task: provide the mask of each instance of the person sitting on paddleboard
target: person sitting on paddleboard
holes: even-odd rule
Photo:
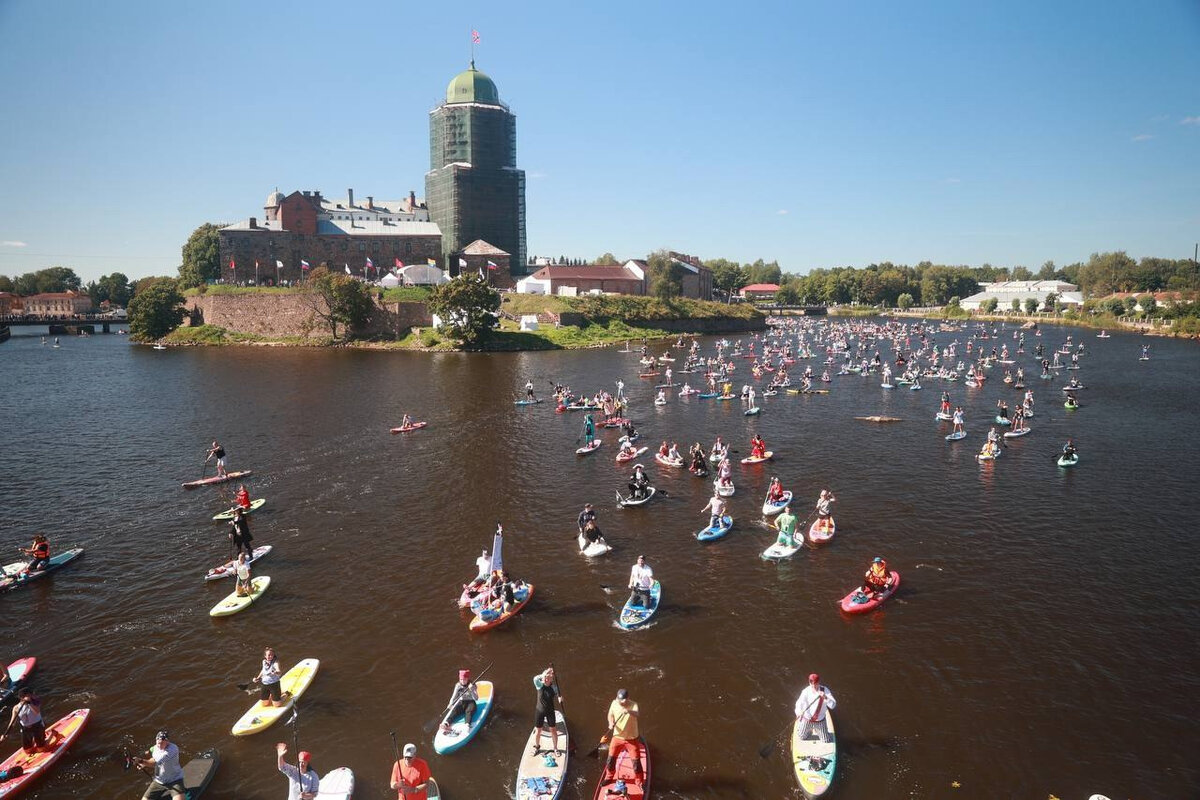
[[[751,441],[751,457],[756,458],[765,458],[766,448],[765,442],[759,434],[755,434]]]
[[[534,727],[538,730],[530,755],[536,756],[542,753],[541,741],[547,729],[551,733],[552,752],[559,755],[563,753],[558,747],[558,733],[554,706],[556,701],[562,705],[562,696],[556,681],[554,667],[549,667],[533,678],[537,698]]]
[[[675,442],[671,442],[667,458],[676,463],[682,462],[682,458],[679,453],[677,443]]]
[[[584,507],[578,515],[577,521],[579,532],[581,535],[589,522],[595,522],[597,516],[591,503],[586,503]]]
[[[660,389],[657,395],[655,400],[656,404],[666,404],[667,401],[664,389]]]
[[[770,502],[777,504],[783,500],[784,494],[781,483],[778,477],[772,477],[768,490],[767,497]]]
[[[185,800],[187,795],[184,780],[184,774],[180,764],[178,747],[169,740],[169,732],[161,729],[156,736],[155,745],[140,758],[132,759],[131,763],[141,770],[153,769],[153,779],[143,795],[143,800],[163,800],[168,797],[172,800]]]
[[[714,491],[714,494],[703,508],[702,511],[710,514],[710,528],[719,528],[723,523],[723,517],[725,516],[726,506],[725,499]]]
[[[238,507],[244,510],[250,509],[252,504],[249,493],[244,484],[240,484],[235,495],[235,502]]]
[[[782,513],[776,517],[775,526],[778,532],[776,544],[786,547],[791,548],[796,546],[795,533],[797,522],[796,516],[792,514],[790,506],[785,507]]]
[[[1068,439],[1067,443],[1062,448],[1063,457],[1070,459],[1077,457],[1077,452],[1072,439]]]
[[[649,481],[642,464],[635,465],[633,474],[630,478],[628,483],[631,499],[642,499],[648,491]]]
[[[864,575],[864,582],[860,590],[863,594],[870,595],[887,591],[891,588],[891,578],[886,561],[881,557],[876,557]]]
[[[47,745],[44,722],[41,713],[41,700],[28,688],[22,688],[18,693],[18,703],[13,707],[8,725],[0,736],[0,741],[6,738],[13,725],[19,721],[22,739],[22,749],[27,753],[33,753],[40,749],[45,749]]]
[[[244,551],[238,555],[235,568],[236,574],[236,586],[235,590],[236,596],[241,597],[248,596],[252,593],[251,572],[249,558]]]
[[[637,449],[635,445],[627,439],[621,443],[619,454],[623,458],[631,458],[635,457],[637,453]]]
[[[582,530],[582,534],[589,544],[601,543],[605,542],[604,538],[594,519],[588,521]]]
[[[33,539],[30,548],[21,548],[22,552],[31,557],[31,560],[26,567],[23,574],[28,574],[45,570],[49,563],[50,557],[50,546],[45,536],[41,534],[36,534]]]
[[[636,430],[631,420],[625,419],[621,424],[621,428],[625,437],[630,441],[636,440],[640,435]]]
[[[447,717],[452,720],[460,713],[464,714],[465,723],[469,729],[477,707],[478,695],[477,688],[474,682],[470,680],[471,674],[469,669],[461,669],[458,673],[458,681],[455,686],[448,704],[449,710]],[[441,727],[442,732],[447,733],[452,732],[449,723],[443,723]]]
[[[227,476],[225,459],[226,455],[225,449],[214,439],[212,446],[206,454],[205,463],[215,457],[216,459],[216,472],[217,476],[222,477]]]
[[[653,583],[653,570],[646,562],[644,555],[639,555],[636,562],[631,569],[628,587],[631,591],[630,602],[635,605],[639,605],[644,608],[648,607],[650,593]]]
[[[815,510],[823,531],[828,531],[832,520],[831,515],[831,503],[836,502],[836,498],[831,491],[827,489],[822,489],[816,505]]]
[[[253,558],[253,538],[251,534],[248,517],[243,511],[242,506],[234,508],[234,515],[230,522],[230,530],[228,537],[236,548],[236,554],[244,554],[249,558]]]
[[[831,739],[826,721],[826,711],[836,708],[836,700],[828,688],[820,684],[820,677],[816,672],[808,676],[809,682],[796,701],[794,712],[797,719],[801,724],[799,735],[800,740],[808,739],[815,731],[823,742],[829,743]]]
[[[265,707],[283,706],[281,691],[281,680],[282,672],[274,650],[270,647],[265,647],[260,672],[252,679],[252,683],[260,683],[260,702]]]

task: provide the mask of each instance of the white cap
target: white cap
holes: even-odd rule
[[[403,757],[411,757],[416,755],[416,747],[414,743],[409,743],[404,746],[403,751]]]

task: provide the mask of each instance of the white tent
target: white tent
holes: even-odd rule
[[[449,282],[442,270],[434,266],[417,264],[404,267],[399,271],[406,285],[434,285]]]
[[[379,285],[385,288],[393,288],[400,285],[401,281],[397,276],[391,273],[389,273],[380,278]]]

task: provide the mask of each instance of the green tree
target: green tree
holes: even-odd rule
[[[704,262],[705,266],[713,272],[713,287],[726,295],[727,300],[731,300],[733,294],[747,283],[744,271],[738,263],[721,258]]]
[[[102,302],[107,301],[114,305],[122,307],[126,306],[133,293],[133,289],[128,279],[124,274],[117,272],[102,277],[97,281],[89,282],[85,288],[95,306],[99,306]]]
[[[476,276],[464,275],[433,288],[427,300],[428,309],[440,318],[446,330],[454,337],[468,345],[473,344],[486,335],[496,321],[495,313],[500,309],[501,299],[497,291]]]
[[[615,255],[610,252],[605,252],[605,253],[596,258],[593,263],[600,265],[607,265],[619,263]]]
[[[775,303],[782,305],[800,305],[803,301],[797,284],[793,282],[789,282],[780,287],[775,294]]]
[[[670,257],[669,253],[663,249],[652,253],[647,257],[648,274],[650,281],[650,293],[657,298],[668,301],[679,296],[682,292],[683,267],[680,263]]]
[[[982,310],[988,313],[995,312],[999,303],[998,299],[994,297],[987,298],[981,306]]]
[[[1153,314],[1157,307],[1157,301],[1154,295],[1149,293],[1141,295],[1138,299],[1138,302],[1141,307],[1143,312],[1147,315]]]
[[[1037,275],[1037,279],[1042,280],[1051,280],[1055,278],[1056,272],[1056,268],[1054,263],[1051,259],[1045,262],[1044,262]]]
[[[1037,299],[1033,297],[1030,297],[1026,299],[1024,304],[1026,312],[1030,314],[1037,312],[1039,304]]]
[[[1011,302],[1011,307],[1014,312],[1019,312],[1021,308],[1021,303],[1018,298],[1014,298]]]
[[[16,283],[9,277],[4,275],[0,275],[0,292],[9,292],[11,293],[16,291]]]
[[[136,341],[151,341],[162,338],[181,324],[185,314],[183,306],[184,299],[174,278],[146,278],[138,282],[138,291],[128,302],[128,319],[131,338]]]
[[[73,291],[79,291],[83,287],[80,279],[71,268],[56,266],[23,274],[13,281],[14,287],[13,291],[24,296],[28,296],[41,293]]]
[[[1012,270],[1010,280],[1017,281],[1029,281],[1033,279],[1033,273],[1027,268],[1023,266],[1015,266]]]
[[[1044,310],[1057,310],[1056,306],[1057,306],[1059,295],[1054,292],[1049,292],[1045,298],[1043,306]]]
[[[367,285],[347,275],[331,272],[325,267],[319,267],[312,271],[305,285],[311,309],[328,325],[333,339],[338,338],[338,325],[352,332],[366,322],[374,305]]]
[[[897,307],[903,310],[910,308],[914,305],[914,299],[912,295],[906,292],[898,295],[896,302]]]
[[[180,287],[186,289],[216,280],[220,276],[219,227],[211,223],[206,223],[194,230],[182,248],[182,263],[179,269]]]

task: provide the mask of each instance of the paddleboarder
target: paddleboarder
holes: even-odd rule
[[[585,421],[583,435],[585,442],[585,446],[590,446],[595,438],[595,424],[592,414],[588,413],[585,417]]]
[[[887,591],[891,588],[892,581],[886,560],[881,557],[875,557],[864,575],[864,582],[859,591],[868,596]]]
[[[252,536],[250,530],[248,516],[244,514],[243,507],[239,506],[234,509],[234,515],[230,522],[230,530],[228,537],[236,549],[235,555],[245,554],[249,558],[253,558]]]
[[[289,780],[289,791],[288,800],[315,800],[319,789],[319,777],[315,769],[310,768],[311,752],[300,750],[296,767],[284,761],[287,750],[287,744],[281,742],[276,745],[278,771]]]
[[[792,513],[790,505],[785,507],[782,513],[776,517],[775,526],[778,532],[776,544],[786,547],[791,548],[796,546],[795,535],[797,520],[796,516]]]
[[[237,507],[243,510],[247,510],[251,508],[252,503],[249,493],[244,484],[239,484],[238,488],[235,494],[235,502]]]
[[[1068,439],[1067,443],[1062,447],[1062,457],[1069,459],[1077,458],[1077,452],[1072,439]]]
[[[452,720],[460,713],[464,713],[464,718],[467,728],[469,729],[477,707],[478,695],[476,684],[471,679],[470,669],[461,669],[458,673],[458,681],[455,686],[448,704],[449,710],[446,716],[446,720]],[[442,732],[451,733],[451,727],[448,722],[444,722],[441,727]]]
[[[235,566],[236,576],[236,581],[235,592],[237,597],[243,597],[251,595],[253,591],[252,584],[252,579],[249,558],[245,552],[238,553],[237,562]]]
[[[153,779],[142,796],[143,800],[186,800],[187,794],[177,745],[169,741],[169,732],[164,729],[157,732],[154,745],[140,758],[131,760],[140,770],[153,769]]]
[[[205,463],[214,458],[216,459],[216,473],[218,477],[224,477],[227,475],[226,468],[226,450],[220,445],[218,441],[214,440],[211,447],[206,454]]]
[[[603,780],[609,780],[614,777],[617,758],[622,751],[628,752],[634,762],[635,777],[641,781],[643,770],[635,742],[640,738],[639,723],[639,708],[637,703],[629,698],[627,690],[623,688],[617,690],[615,698],[610,704],[607,714],[608,727],[611,737],[609,742],[608,757]]]
[[[562,696],[555,678],[554,667],[549,667],[533,678],[533,684],[537,693],[537,700],[534,727],[538,730],[531,755],[537,756],[543,752],[540,744],[547,728],[551,732],[552,752],[558,755],[563,754],[558,745],[558,732],[554,705],[556,700],[562,706]]]
[[[578,516],[577,521],[579,532],[582,536],[589,522],[595,523],[597,516],[591,503],[586,503]]]
[[[794,713],[801,726],[799,737],[802,740],[810,738],[811,734],[816,732],[822,741],[827,743],[831,741],[826,721],[826,712],[836,707],[836,700],[828,688],[820,684],[820,677],[816,672],[808,676],[809,682],[796,701]]]
[[[281,678],[282,672],[274,650],[270,647],[265,647],[260,672],[252,679],[252,683],[260,683],[260,702],[265,707],[274,707],[283,705],[281,689]]]
[[[827,489],[823,489],[816,504],[815,509],[822,531],[828,532],[831,524],[831,503],[836,502],[836,498],[831,491]]]
[[[417,757],[415,744],[409,742],[404,746],[402,759],[394,763],[391,778],[391,788],[398,791],[398,800],[427,800],[427,784],[432,776],[428,763],[424,759]]]
[[[756,433],[751,441],[751,457],[760,459],[765,457],[766,449],[765,442],[760,435]]]
[[[953,426],[952,433],[964,433],[964,412],[962,406],[957,406],[953,412],[952,421]]]
[[[45,570],[49,563],[50,557],[50,547],[47,538],[41,534],[36,534],[33,539],[30,548],[20,548],[22,552],[29,556],[31,560],[22,574],[24,575]]]
[[[726,504],[724,498],[719,495],[714,488],[714,493],[701,512],[710,513],[710,528],[716,528],[720,526],[726,510]]]
[[[653,585],[654,578],[652,569],[646,562],[644,555],[639,555],[635,564],[631,569],[628,587],[631,591],[630,602],[643,608],[649,608],[650,591]]]
[[[649,481],[642,464],[636,464],[628,484],[631,499],[640,500],[648,493]]]
[[[0,736],[0,741],[4,741],[14,724],[19,722],[20,726],[22,742],[22,749],[27,753],[32,753],[47,746],[44,721],[41,713],[41,700],[28,688],[22,688],[18,693],[18,703],[13,707],[8,724],[4,731]]]

